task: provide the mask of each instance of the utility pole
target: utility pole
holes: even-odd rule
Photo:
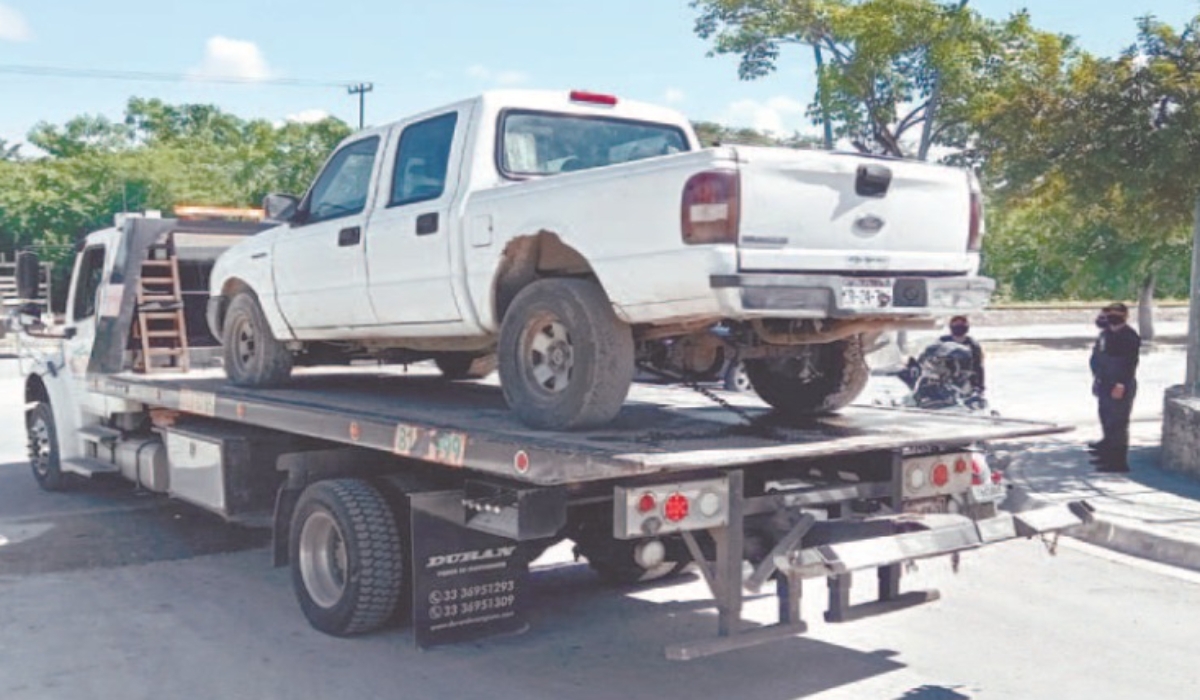
[[[359,130],[364,129],[365,109],[365,94],[373,90],[373,83],[358,83],[360,84],[348,86],[348,94],[353,95],[357,94],[359,97]]]

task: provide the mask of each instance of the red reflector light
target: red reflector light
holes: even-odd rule
[[[616,96],[585,91],[576,90],[570,92],[569,99],[573,102],[579,102],[610,106],[614,106],[619,102]]]
[[[681,216],[683,241],[688,244],[736,243],[738,236],[740,196],[740,176],[736,170],[714,170],[696,174],[688,180],[683,191]]]
[[[652,493],[647,493],[642,495],[638,502],[637,508],[640,513],[647,513],[653,511],[658,506],[655,498]]]
[[[681,494],[675,493],[668,497],[664,505],[664,515],[668,521],[674,522],[678,522],[687,517],[689,510],[689,503],[687,498]]]
[[[982,468],[978,460],[972,460],[972,484],[977,486],[983,484],[982,472]]]
[[[932,482],[937,487],[943,487],[949,482],[950,474],[948,465],[942,464],[937,464],[934,468],[932,476]]]
[[[967,469],[967,464],[965,460],[960,457],[955,463],[954,469],[955,473],[960,474],[965,473]]]
[[[993,471],[991,474],[991,480],[993,484],[1000,484],[1003,478],[1003,474],[998,471]]]

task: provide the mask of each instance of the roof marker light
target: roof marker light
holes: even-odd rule
[[[609,106],[616,106],[618,101],[617,96],[578,90],[572,90],[569,96],[570,101]]]

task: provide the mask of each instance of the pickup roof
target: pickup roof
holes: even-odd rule
[[[922,163],[793,149],[734,147],[702,148],[683,114],[595,93],[510,91],[491,93],[353,135],[337,148],[305,196],[269,195],[263,205],[277,225],[232,247],[218,260],[211,278],[208,324],[224,345],[226,372],[240,386],[268,386],[285,382],[294,364],[340,363],[361,355],[401,362],[433,358],[451,380],[474,376],[497,364],[507,402],[528,425],[546,429],[575,429],[603,424],[618,414],[638,364],[684,380],[736,356],[760,396],[787,417],[840,409],[856,397],[868,380],[863,347],[881,332],[931,323],[940,315],[984,307],[995,285],[977,274],[983,222],[979,190],[970,172]]]

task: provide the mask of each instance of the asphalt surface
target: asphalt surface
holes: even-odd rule
[[[809,583],[804,601],[809,635],[690,663],[667,662],[660,653],[664,644],[709,636],[716,629],[703,584],[691,574],[668,585],[620,589],[606,588],[562,546],[550,551],[534,574],[530,630],[522,635],[421,652],[404,629],[347,640],[324,636],[310,629],[293,599],[287,570],[271,569],[265,533],[229,526],[188,506],[137,493],[125,485],[89,484],[69,494],[40,493],[22,462],[20,401],[0,403],[0,518],[0,699],[123,698],[547,698],[689,697],[782,700],[789,698],[1193,698],[1200,694],[1194,663],[1200,644],[1194,621],[1200,602],[1200,577],[1064,541],[1053,558],[1040,541],[1016,541],[969,554],[956,575],[945,561],[927,562],[905,578],[905,588],[938,587],[943,600],[908,611],[840,626],[823,623],[824,586]],[[989,357],[993,404],[1002,413],[1077,423],[1079,441],[1089,438],[1095,408],[1086,393],[1086,347],[1055,348],[994,348]],[[1147,352],[1135,419],[1149,423],[1161,406],[1157,386],[1171,384],[1182,369],[1181,349],[1168,345]],[[0,396],[19,396],[19,376],[12,362],[0,362]],[[748,604],[748,617],[770,622],[775,600],[765,596]],[[872,384],[870,396],[883,399],[896,389],[882,378]],[[859,595],[874,586],[862,580]]]

